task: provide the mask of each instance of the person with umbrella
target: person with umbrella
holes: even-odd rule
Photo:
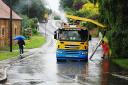
[[[23,54],[24,53],[24,49],[25,41],[24,42],[25,37],[23,36],[17,36],[13,39],[18,40],[18,42],[20,54]]]

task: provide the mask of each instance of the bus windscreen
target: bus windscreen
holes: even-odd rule
[[[59,35],[59,40],[66,41],[87,41],[88,37],[88,31],[86,30],[69,30],[71,31],[67,30],[69,31],[65,30],[62,30]]]

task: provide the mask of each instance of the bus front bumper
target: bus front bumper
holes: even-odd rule
[[[56,53],[57,60],[88,60],[88,51],[86,50],[64,50],[58,49]]]

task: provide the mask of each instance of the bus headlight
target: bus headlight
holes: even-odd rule
[[[82,55],[86,55],[88,53],[86,52],[81,52]]]
[[[60,51],[57,51],[58,54],[62,54],[64,52]]]

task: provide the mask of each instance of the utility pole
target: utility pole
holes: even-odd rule
[[[12,0],[10,0],[10,21],[9,19],[10,23],[10,52],[12,52]]]

